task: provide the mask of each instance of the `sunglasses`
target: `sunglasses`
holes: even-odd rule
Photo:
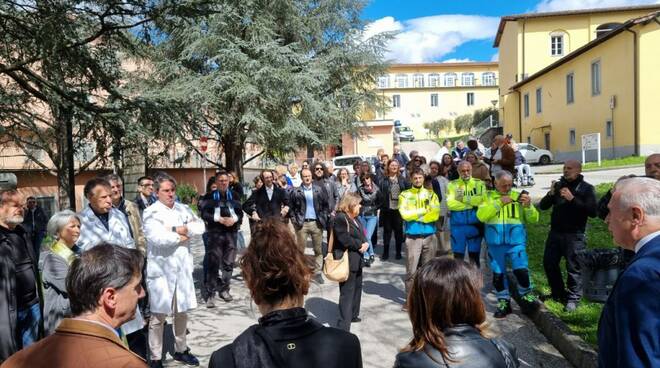
[[[315,171],[323,171],[323,168],[319,167],[315,168]]]

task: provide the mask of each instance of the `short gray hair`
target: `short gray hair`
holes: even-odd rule
[[[154,178],[154,191],[158,192],[159,189],[162,184],[163,183],[168,181],[172,183],[176,189],[177,184],[175,179],[170,175],[164,172],[159,172]]]
[[[513,180],[513,175],[509,172],[505,170],[501,170],[497,172],[496,172],[494,176],[496,181],[498,181],[504,178],[510,179]]]
[[[639,206],[644,212],[645,216],[656,217],[660,217],[660,181],[652,178],[642,177],[622,178],[615,184],[615,192],[621,192],[618,202],[619,208],[626,210],[634,206]]]
[[[472,168],[472,164],[468,161],[467,160],[463,160],[458,163],[457,168],[461,169],[459,168],[462,166],[470,166],[468,167]]]
[[[47,233],[53,237],[58,238],[58,235],[62,228],[68,224],[72,219],[76,219],[80,223],[82,223],[80,218],[77,214],[70,210],[62,210],[64,211],[57,212],[52,216],[48,222],[47,227]]]
[[[119,183],[119,184],[123,184],[123,182],[122,178],[118,175],[113,173],[114,174],[109,174],[104,177],[105,180],[109,182],[115,181]]]

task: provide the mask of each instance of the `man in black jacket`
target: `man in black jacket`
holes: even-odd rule
[[[143,176],[138,179],[138,185],[137,190],[138,192],[134,201],[138,206],[141,215],[146,208],[157,201],[153,193],[154,191],[154,182],[152,178],[148,176]]]
[[[261,188],[253,192],[243,205],[244,212],[254,221],[261,221],[271,217],[276,217],[284,221],[289,212],[289,199],[284,189],[274,184],[274,177],[271,170],[263,170],[260,175],[263,184]]]
[[[312,238],[314,252],[319,270],[322,263],[322,242],[323,230],[327,228],[330,211],[327,194],[323,187],[312,181],[312,175],[311,171],[307,169],[303,169],[301,173],[302,182],[301,186],[293,190],[291,199],[292,207],[292,220],[296,233],[298,247],[304,252],[308,237]],[[321,284],[323,279],[319,276],[318,280]]]
[[[207,193],[203,198],[203,206],[201,210],[202,219],[207,223],[208,242],[207,251],[208,252],[206,281],[207,297],[207,308],[215,307],[214,298],[216,289],[221,297],[226,303],[234,299],[229,292],[229,284],[232,276],[236,253],[236,248],[238,233],[242,221],[243,213],[240,201],[240,194],[230,189],[228,172],[221,172],[216,175],[217,190]],[[218,272],[221,267],[222,277],[218,280]]]
[[[551,289],[551,297],[557,300],[566,301],[565,310],[572,311],[576,309],[582,294],[580,269],[575,258],[575,252],[585,248],[585,230],[588,217],[595,217],[597,213],[597,205],[594,187],[586,182],[581,174],[581,163],[574,160],[567,160],[564,165],[563,171],[564,175],[558,182],[553,182],[550,190],[540,203],[540,209],[546,210],[553,206],[551,217],[551,228],[547,239],[544,255],[544,267]],[[566,290],[563,282],[559,264],[563,256],[566,260],[567,270]]]

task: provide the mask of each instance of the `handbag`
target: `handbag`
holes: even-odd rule
[[[332,229],[331,231],[328,243],[328,252],[324,259],[324,263],[322,269],[323,273],[327,279],[338,282],[345,282],[349,276],[349,265],[348,250],[344,251],[341,259],[335,260],[333,252],[334,232]]]

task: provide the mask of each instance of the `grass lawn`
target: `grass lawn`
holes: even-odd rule
[[[583,165],[583,170],[595,170],[607,168],[623,167],[628,166],[639,165],[643,165],[647,156],[628,156],[626,157],[608,160],[601,160],[601,166],[598,166],[597,162],[588,162]]]
[[[536,292],[541,295],[550,294],[550,290],[543,267],[543,257],[545,242],[550,226],[551,209],[546,211],[540,211],[540,219],[539,223],[528,226],[528,244],[529,268]],[[546,307],[560,318],[577,334],[594,347],[597,343],[597,332],[598,322],[603,305],[599,303],[593,303],[583,299],[575,312],[569,313],[563,312],[563,304],[552,301],[546,301]],[[613,241],[606,224],[601,220],[597,218],[588,220],[587,231],[587,248],[609,248],[614,247]],[[597,196],[599,199],[612,187],[612,183],[596,185]],[[566,277],[565,268],[565,263],[562,259],[562,270],[564,281]]]

